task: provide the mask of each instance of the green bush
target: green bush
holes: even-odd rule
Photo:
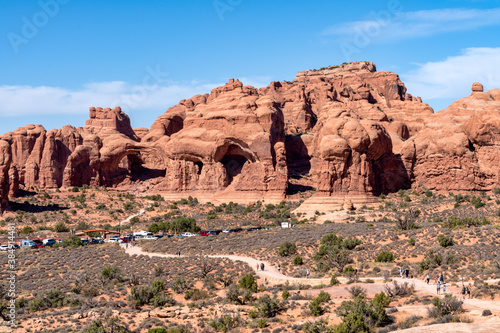
[[[272,299],[269,294],[264,294],[255,301],[255,306],[258,310],[261,317],[267,318],[274,317],[284,309],[275,294]]]
[[[21,235],[22,234],[30,234],[36,231],[31,227],[30,226],[26,226],[24,227],[20,230]]]
[[[394,255],[392,252],[386,251],[381,251],[377,256],[375,260],[377,262],[390,262],[394,261]]]
[[[224,315],[220,317],[216,317],[213,319],[209,320],[208,325],[218,332],[227,332],[240,326],[241,322],[240,316],[236,316]]]
[[[429,198],[433,196],[433,195],[432,191],[428,190],[425,192],[425,195]]]
[[[245,275],[240,281],[240,286],[241,288],[250,290],[254,292],[258,291],[257,290],[257,285],[256,283],[253,275],[249,273],[250,274]]]
[[[437,238],[439,243],[441,247],[446,247],[454,245],[453,238],[443,234],[439,234]]]
[[[110,267],[106,267],[102,270],[101,275],[104,278],[108,280],[112,280],[114,279],[121,280],[121,269],[116,266],[108,266]]]
[[[57,223],[54,230],[59,233],[65,232],[69,232],[69,229],[64,222],[60,221],[62,222]]]
[[[287,242],[282,243],[278,251],[278,254],[283,257],[289,256],[295,254],[297,250],[295,243],[292,243],[287,241]]]
[[[384,307],[386,307],[390,304],[391,300],[392,299],[383,292],[378,293],[380,294],[376,294],[372,301],[373,304],[377,303],[383,306]]]
[[[338,280],[336,275],[333,275],[330,281],[330,285],[332,285],[332,286],[340,284],[340,281]]]
[[[80,237],[79,237],[75,235],[70,235],[70,236],[62,241],[62,246],[65,247],[78,247],[83,245],[83,242]]]
[[[294,265],[298,266],[303,264],[303,259],[298,255],[297,254],[294,258],[293,263]]]
[[[414,246],[416,242],[414,238],[410,238],[408,241],[409,245]]]
[[[282,293],[282,298],[283,300],[287,300],[290,296],[290,292],[287,290],[283,290]]]
[[[478,209],[484,207],[486,204],[482,201],[480,197],[473,196],[471,199],[471,202],[477,210]]]

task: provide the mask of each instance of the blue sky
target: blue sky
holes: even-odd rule
[[[239,0],[175,1],[158,0],[142,1],[45,0],[35,1],[2,1],[0,28],[0,134],[31,123],[42,124],[46,129],[59,128],[68,123],[77,127],[84,125],[90,106],[114,107],[119,104],[130,117],[133,127],[149,127],[157,117],[181,99],[207,92],[231,78],[239,78],[245,84],[264,86],[275,80],[292,80],[298,71],[360,60],[373,61],[379,69],[399,73],[412,95],[420,96],[436,110],[444,108],[453,101],[469,94],[472,83],[479,80],[487,89],[500,87],[500,1],[407,1],[403,0],[338,2],[330,1]]]

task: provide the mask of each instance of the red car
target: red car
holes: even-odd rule
[[[44,245],[42,240],[38,239],[33,239],[32,241],[36,244],[31,247],[34,248],[42,248],[46,246]]]
[[[202,236],[209,236],[210,234],[210,232],[208,231],[203,231],[199,232],[199,235]]]
[[[132,237],[124,237],[120,239],[122,242],[123,243],[129,243],[133,241],[135,239]]]

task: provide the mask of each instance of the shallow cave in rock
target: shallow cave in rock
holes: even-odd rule
[[[133,181],[138,180],[142,181],[154,178],[165,177],[166,173],[166,169],[157,169],[148,167],[141,159],[140,155],[136,154],[131,154],[126,156],[121,160],[119,164],[120,174],[124,176],[129,176]]]
[[[222,160],[220,161],[224,166],[227,172],[228,176],[228,184],[230,184],[236,176],[240,174],[242,169],[244,165],[248,160],[246,157],[239,155],[230,154],[226,154]]]

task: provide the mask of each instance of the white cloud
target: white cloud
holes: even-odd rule
[[[122,81],[100,82],[86,84],[77,89],[71,89],[60,87],[38,86],[0,86],[0,116],[6,117],[13,116],[22,116],[50,114],[87,114],[90,106],[112,107],[119,106],[127,113],[144,110],[158,110],[162,112],[171,106],[176,104],[182,99],[187,99],[197,94],[209,93],[215,87],[224,85],[224,82],[204,84],[196,80],[184,83],[169,82],[165,85],[133,85]],[[270,79],[266,77],[256,77],[240,78],[244,85],[252,85],[258,88],[269,85]]]
[[[409,72],[400,76],[407,87],[409,92],[417,96],[422,96],[423,100],[442,99],[446,99],[455,100],[469,95],[471,91],[472,83],[479,82],[483,84],[486,90],[496,88],[500,88],[500,66],[498,66],[500,57],[500,48],[467,48],[460,55],[448,57],[444,60],[436,62],[430,62],[420,65],[418,69]]]
[[[384,10],[377,12],[372,12],[367,20],[345,23],[327,28],[322,34],[329,36],[337,36],[339,40],[348,41],[355,41],[360,38],[360,35],[367,36],[372,43],[378,42],[383,43],[399,41],[405,39],[430,36],[449,32],[473,30],[482,27],[500,25],[500,8],[493,9],[450,9],[428,10],[409,12],[399,12]]]
[[[0,86],[0,116],[22,116],[48,114],[83,114],[88,113],[88,106],[95,106],[108,107],[121,106],[125,112],[148,109],[166,110],[170,106],[178,103],[182,99],[209,92],[213,88],[221,84],[202,84],[195,82],[180,84],[172,83],[166,86],[154,85],[133,85],[119,81],[103,82],[86,84],[78,89],[69,89],[60,87],[38,86]]]

